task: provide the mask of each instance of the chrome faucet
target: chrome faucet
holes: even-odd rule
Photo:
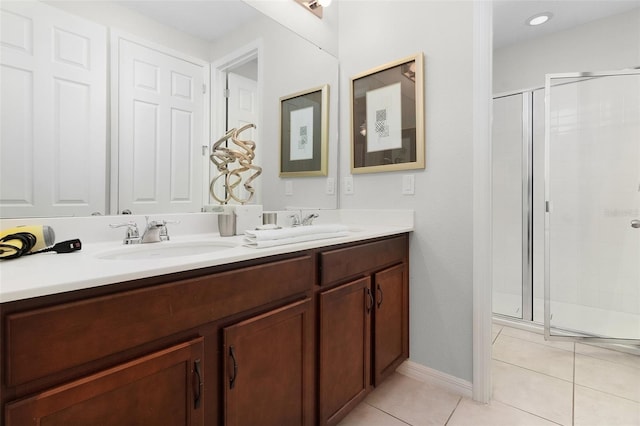
[[[314,219],[320,216],[316,213],[313,213],[308,215],[303,218],[302,217],[302,213],[300,210],[300,212],[293,214],[289,216],[292,220],[292,227],[313,225],[312,224]]]
[[[109,224],[111,228],[127,227],[125,237],[122,243],[126,245],[132,244],[147,243],[151,243],[170,240],[170,239],[166,225],[170,223],[179,223],[179,221],[167,221],[163,220],[159,221],[149,221],[149,217],[145,215],[146,225],[142,237],[140,236],[137,224],[133,221],[119,224]]]
[[[164,223],[157,221],[153,221],[149,222],[149,217],[145,215],[146,224],[144,232],[142,236],[141,243],[153,243],[161,241],[160,234],[161,228],[165,227]],[[165,230],[166,233],[166,227]]]
[[[148,221],[149,217],[145,215],[146,225],[145,230],[142,237],[141,242],[144,243],[151,243],[165,241],[169,241],[170,239],[166,225],[170,223],[179,223],[179,221],[168,221],[164,220],[156,221]]]

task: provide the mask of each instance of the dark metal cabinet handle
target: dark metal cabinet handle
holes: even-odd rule
[[[237,375],[238,371],[238,366],[233,346],[232,345],[229,349],[229,354],[233,362],[233,376],[229,378],[229,382],[230,390],[234,388]]]
[[[374,297],[370,289],[366,287],[366,291],[369,298],[369,303],[367,307],[367,313],[370,313],[375,303],[374,301]]]
[[[194,372],[196,379],[194,382],[194,409],[198,409],[200,405],[201,400],[202,388],[203,384],[202,379],[201,368],[200,364],[201,364],[200,358],[194,361]]]
[[[383,292],[381,287],[380,284],[377,284],[377,291],[379,292],[379,296],[377,304],[377,306],[379,309],[383,301]]]

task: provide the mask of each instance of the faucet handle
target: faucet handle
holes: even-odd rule
[[[289,219],[290,217],[292,220],[292,227],[300,226],[301,224],[300,215],[296,213],[289,215]]]
[[[133,222],[134,221],[130,221],[128,222],[116,224],[109,224],[109,227],[113,228],[128,227],[127,231],[134,230],[136,233],[138,229],[137,227],[137,223]]]
[[[127,227],[125,237],[122,244],[134,244],[140,242],[139,229],[138,231],[137,223],[133,221],[117,224],[109,224],[110,227],[113,228]]]
[[[307,226],[312,224],[314,219],[320,216],[316,213],[311,213],[313,214],[310,214],[303,219],[302,220],[302,225],[303,225]]]
[[[159,237],[161,241],[169,241],[170,239],[168,232],[168,228],[165,226],[168,224],[178,224],[181,222],[178,220],[162,220],[158,222],[159,224],[160,231],[159,233]]]

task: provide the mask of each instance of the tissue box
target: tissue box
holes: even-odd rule
[[[239,205],[235,206],[236,222],[236,235],[240,235],[244,234],[245,230],[255,230],[257,227],[262,225],[262,219],[263,205]]]

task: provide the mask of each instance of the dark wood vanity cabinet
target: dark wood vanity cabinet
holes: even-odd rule
[[[198,338],[145,356],[72,382],[61,385],[19,401],[7,404],[5,416],[7,425],[98,425],[111,426],[134,425],[204,425],[202,397],[202,380],[203,338]]]
[[[334,424],[408,356],[408,234],[281,255],[268,258],[121,283],[74,292],[0,304],[0,426],[93,424],[112,425],[295,425]]]
[[[409,344],[408,339],[408,286],[407,269],[405,264],[399,264],[375,274],[372,287],[372,292],[375,296],[374,322],[372,335],[373,339],[373,384],[377,386],[386,378],[395,371],[398,366],[408,357]]]
[[[306,299],[224,328],[223,352],[224,362],[224,424],[229,426],[258,425],[264,426],[305,425],[311,426],[313,422],[313,330],[311,299]]]
[[[324,252],[320,256],[322,289],[319,294],[319,425],[335,425],[361,401],[371,389],[379,384],[397,368],[409,356],[408,327],[408,240],[403,236]]]
[[[373,304],[370,288],[370,278],[366,277],[319,293],[319,391],[319,410],[320,424],[334,424],[341,419],[356,405],[361,401],[369,390],[371,385],[370,364],[370,337],[371,311]]]

